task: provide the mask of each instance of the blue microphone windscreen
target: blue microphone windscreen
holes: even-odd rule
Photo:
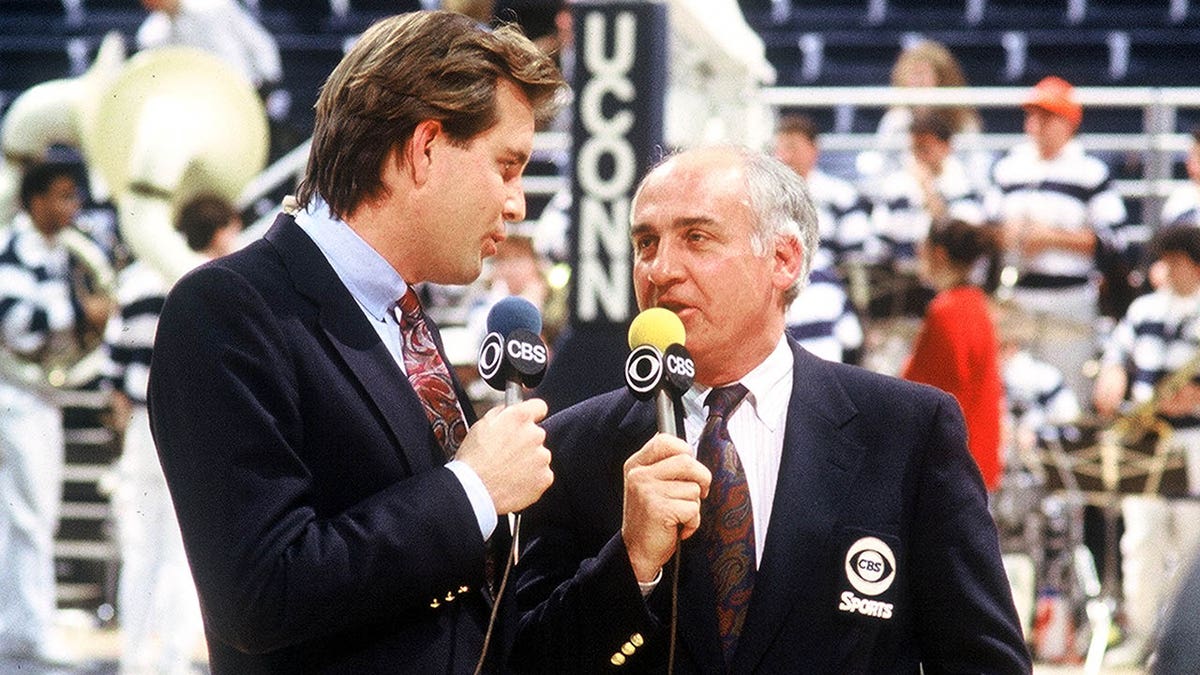
[[[536,334],[540,334],[542,327],[542,320],[541,313],[533,303],[521,297],[515,296],[509,296],[496,303],[489,312],[487,319],[487,332],[495,332],[506,338],[516,329],[524,329]]]

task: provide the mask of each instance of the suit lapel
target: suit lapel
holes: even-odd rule
[[[734,672],[751,672],[775,639],[796,600],[815,589],[807,580],[823,577],[821,566],[827,565],[827,542],[834,527],[843,497],[849,492],[851,479],[857,471],[864,448],[844,435],[841,428],[858,413],[827,363],[793,344],[795,359],[792,392],[786,424],[783,452],[762,562],[757,574],[752,598],[732,668]]]
[[[414,429],[427,429],[429,424],[420,400],[378,335],[367,322],[359,307],[318,248],[288,214],[281,214],[264,237],[278,249],[288,269],[296,289],[319,307],[318,323],[340,356],[378,410],[413,474],[432,468],[435,455],[435,440],[431,430],[427,434],[413,433]]]

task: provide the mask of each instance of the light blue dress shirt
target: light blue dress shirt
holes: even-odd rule
[[[370,324],[378,334],[402,372],[405,372],[399,325],[395,313],[399,298],[407,291],[407,283],[387,261],[344,222],[331,216],[323,200],[315,198],[307,209],[294,214],[297,224],[316,244],[357,303]],[[444,466],[454,473],[466,492],[475,513],[483,538],[488,540],[497,525],[498,517],[491,497],[479,476],[470,466],[460,460],[452,460]]]

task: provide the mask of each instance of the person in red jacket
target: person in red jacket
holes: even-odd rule
[[[998,487],[1003,465],[1000,447],[1003,388],[998,365],[998,343],[986,296],[970,279],[973,264],[994,246],[992,231],[955,220],[934,222],[921,251],[921,275],[938,293],[929,306],[903,375],[905,379],[935,386],[953,395],[963,410],[967,428],[969,448],[978,465],[989,493]]]

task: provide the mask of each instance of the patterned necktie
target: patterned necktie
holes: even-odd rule
[[[411,384],[421,400],[436,437],[448,459],[453,457],[466,434],[466,423],[458,401],[449,371],[438,350],[415,292],[410,286],[397,303],[397,317],[400,325],[404,365]]]
[[[754,583],[755,565],[755,539],[751,504],[746,476],[727,428],[727,418],[747,394],[747,389],[740,383],[712,390],[706,398],[709,414],[697,448],[698,459],[713,473],[710,492],[701,507],[701,525],[699,534],[710,563],[710,573],[715,591],[718,623],[726,665],[730,664],[745,618]]]

